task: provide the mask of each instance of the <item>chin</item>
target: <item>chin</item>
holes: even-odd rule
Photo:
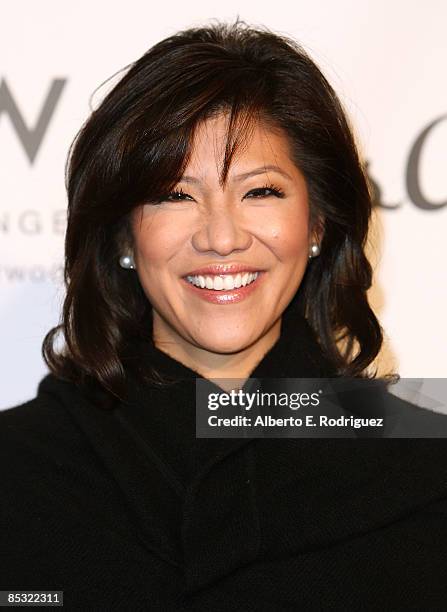
[[[197,343],[202,349],[213,353],[226,354],[230,354],[239,352],[245,349],[256,341],[256,337],[254,337],[245,334],[231,337],[224,337],[220,336],[215,338],[208,336],[205,343],[202,338],[201,341]]]

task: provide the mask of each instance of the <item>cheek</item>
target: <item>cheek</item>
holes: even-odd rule
[[[184,225],[180,225],[171,221],[166,215],[158,214],[154,214],[152,219],[148,214],[144,219],[140,227],[135,228],[134,235],[135,255],[140,269],[156,272],[161,264],[171,259],[178,251],[184,239],[182,228],[184,232]]]
[[[290,214],[282,215],[275,219],[271,219],[267,229],[268,233],[266,239],[268,240],[270,247],[282,261],[286,258],[300,258],[308,255],[308,233],[309,227],[307,213],[300,210]]]

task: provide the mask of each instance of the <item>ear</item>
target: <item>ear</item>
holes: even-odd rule
[[[320,247],[324,236],[325,227],[324,229],[324,220],[322,215],[318,215],[313,221],[310,232],[311,239],[310,242],[313,243],[317,243]]]
[[[131,220],[129,215],[124,220],[116,236],[116,243],[119,253],[122,254],[133,253],[133,239],[131,227]]]

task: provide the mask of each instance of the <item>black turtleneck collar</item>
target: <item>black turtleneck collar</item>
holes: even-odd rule
[[[213,457],[222,452],[228,452],[230,448],[244,442],[239,440],[196,438],[196,378],[203,378],[200,374],[154,346],[147,346],[146,358],[143,366],[154,368],[163,378],[175,382],[164,386],[144,384],[136,380],[132,374],[128,375],[128,400],[117,410],[122,419],[130,423],[143,439],[147,441],[158,456],[171,465],[175,473],[183,483],[189,482],[194,474]],[[312,329],[304,317],[300,314],[296,302],[291,302],[282,317],[280,336],[276,342],[255,367],[248,378],[260,379],[295,378],[320,378],[334,376]]]

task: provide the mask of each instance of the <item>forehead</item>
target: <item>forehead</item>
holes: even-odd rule
[[[283,130],[275,129],[260,121],[251,121],[247,123],[238,125],[229,131],[229,120],[227,115],[222,114],[202,121],[197,126],[192,140],[190,156],[183,176],[191,176],[200,180],[214,176],[218,177],[221,172],[227,147],[236,145],[229,172],[229,178],[262,166],[278,166],[288,173],[299,172],[291,157],[289,138]]]

